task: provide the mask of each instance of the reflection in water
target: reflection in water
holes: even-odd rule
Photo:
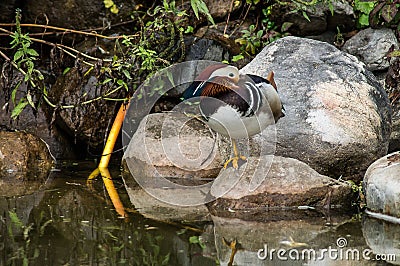
[[[97,193],[90,191],[85,184],[87,172],[63,171],[54,174],[54,179],[44,190],[30,195],[0,198],[0,265],[21,265],[28,261],[30,265],[215,265],[215,260],[202,255],[201,245],[189,244],[189,238],[197,233],[190,230],[147,219],[139,214],[130,213],[128,218],[120,218],[113,208],[111,203],[103,199],[108,199],[101,180],[95,181],[94,186]],[[121,181],[115,184],[125,205],[130,206],[127,196],[123,192]],[[203,230],[204,225],[193,225]]]
[[[399,261],[400,227],[366,217],[359,219],[349,215],[326,215],[313,210],[298,210],[292,218],[288,209],[283,215],[273,211],[265,211],[264,220],[252,221],[229,217],[210,216],[205,208],[188,210],[165,205],[157,205],[140,190],[134,191],[128,196],[121,181],[113,182],[123,204],[127,207],[128,217],[122,215],[109,200],[107,191],[101,179],[93,181],[93,189],[89,189],[84,182],[90,167],[86,169],[66,169],[53,173],[53,178],[42,190],[29,195],[9,197],[0,197],[0,265],[22,265],[26,263],[30,265],[196,265],[276,265],[385,265],[385,262],[361,259],[330,259],[328,255],[320,259],[296,260],[288,256],[309,249],[315,250],[317,257],[321,255],[323,249],[336,248],[343,244],[342,250],[371,250],[370,258],[377,254],[396,254],[395,260]],[[285,249],[287,260],[278,259],[276,250]],[[269,258],[264,251],[269,251],[276,249],[273,257]],[[132,198],[138,211],[128,211],[132,208]],[[118,172],[113,172],[112,177],[118,177]]]

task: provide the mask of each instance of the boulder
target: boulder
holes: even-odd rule
[[[388,28],[384,28],[378,29],[367,28],[359,32],[347,41],[344,45],[342,50],[356,56],[360,61],[364,62],[369,70],[373,71],[380,70],[386,70],[389,66],[389,61],[385,57],[391,47],[394,46],[395,49],[398,49],[399,47],[394,31]]]
[[[197,119],[178,112],[156,113],[148,115],[141,121],[126,150],[123,157],[130,174],[124,174],[123,178],[127,189],[135,188],[139,185],[148,193],[158,200],[172,205],[185,206],[198,206],[213,199],[208,196],[212,182],[231,153],[230,142],[223,138],[219,137]]]
[[[48,96],[51,101],[59,107],[56,111],[51,107],[47,106],[46,112],[49,117],[55,118],[55,124],[64,131],[78,143],[88,145],[92,147],[99,147],[103,145],[104,140],[110,121],[114,114],[116,107],[116,101],[95,100],[87,104],[83,102],[92,100],[106,93],[110,89],[107,84],[99,85],[96,77],[92,76],[82,76],[80,71],[76,68],[72,68],[69,72],[64,75],[59,76],[49,92]],[[116,97],[116,92],[107,97]],[[64,106],[70,106],[65,109]]]
[[[360,180],[363,172],[374,161],[387,153],[389,141],[391,117],[391,109],[386,92],[373,76],[357,58],[341,51],[329,44],[313,40],[295,37],[285,37],[267,46],[257,55],[253,61],[241,69],[241,73],[250,73],[265,77],[270,70],[274,71],[276,84],[286,110],[286,116],[277,122],[277,140],[276,155],[295,158],[305,162],[320,173],[334,177],[345,176]]]
[[[159,175],[164,177],[197,179],[215,177],[230,154],[230,144],[226,139],[218,137],[199,120],[177,112],[169,113],[156,113],[147,115],[140,123],[138,128],[130,141],[124,156],[131,173],[134,177]]]
[[[46,144],[40,139],[31,134],[23,132],[10,132],[0,131],[0,196],[6,196],[25,195],[37,191],[45,182],[54,163],[53,159]]]
[[[379,159],[370,165],[365,175],[363,183],[367,208],[373,212],[400,218],[400,151],[396,151]]]
[[[280,209],[297,208],[301,206],[333,208],[339,208],[342,210],[349,210],[354,195],[350,184],[346,182],[340,182],[326,176],[321,175],[304,163],[294,159],[277,156],[273,157],[272,164],[267,163],[269,159],[264,156],[257,157],[259,158],[250,157],[246,163],[240,167],[238,171],[232,168],[223,169],[213,184],[210,194],[217,199],[208,205],[209,208],[213,214],[230,209],[230,210],[251,209]],[[232,185],[232,180],[236,177],[237,179],[236,183]]]

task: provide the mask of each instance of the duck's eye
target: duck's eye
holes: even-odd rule
[[[235,75],[235,74],[231,72],[231,73],[228,74],[229,77],[234,77]]]

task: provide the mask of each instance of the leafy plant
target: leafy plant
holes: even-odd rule
[[[32,42],[28,34],[23,34],[21,30],[20,22],[21,18],[21,10],[17,8],[15,17],[16,19],[16,31],[11,34],[12,41],[10,42],[11,48],[15,50],[13,57],[13,62],[16,68],[20,69],[20,72],[24,74],[23,82],[28,82],[31,87],[36,88],[36,81],[42,81],[44,78],[42,74],[39,70],[35,69],[35,65],[34,61],[36,61],[39,55],[35,50],[30,47]],[[15,119],[29,103],[35,109],[35,105],[33,101],[31,92],[29,89],[26,93],[25,96],[21,97],[17,104],[16,101],[16,96],[18,89],[22,83],[21,79],[14,88],[11,94],[11,98],[14,105],[14,109],[12,110],[11,117]]]
[[[34,224],[24,225],[18,216],[15,211],[9,211],[9,216],[11,223],[8,224],[8,235],[9,243],[13,248],[14,252],[10,258],[11,265],[20,265],[15,261],[22,260],[22,265],[29,265],[29,262],[34,260],[39,257],[40,251],[38,247],[31,247],[32,238],[32,234],[36,233],[39,237],[43,236],[45,229],[53,220],[48,220],[43,223],[43,213],[41,214],[39,219],[38,224]],[[23,244],[22,246],[19,246],[16,239],[20,233],[16,234],[16,230],[18,232],[22,232]]]
[[[356,0],[354,2],[354,10],[359,13],[358,18],[358,26],[360,27],[364,27],[369,26],[369,16],[370,12],[374,9],[376,2],[375,0],[370,1]]]
[[[264,33],[264,29],[258,30],[257,30],[255,25],[253,24],[249,26],[248,30],[242,30],[241,32],[243,33],[242,37],[239,38],[235,40],[238,43],[242,45],[242,50],[253,55],[255,54],[258,49],[262,46],[262,38]]]

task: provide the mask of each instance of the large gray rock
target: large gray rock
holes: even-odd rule
[[[326,176],[321,175],[304,163],[295,159],[275,156],[271,165],[265,155],[258,158],[250,157],[246,163],[240,167],[238,171],[232,168],[222,170],[211,188],[211,196],[218,198],[207,206],[213,214],[230,209],[270,209],[282,209],[303,206],[334,208],[339,208],[342,210],[347,210],[351,208],[351,202],[354,195],[350,185],[346,182],[340,182]],[[237,182],[232,185],[232,180],[237,178]]]
[[[295,158],[307,163],[320,173],[334,177],[344,176],[362,179],[362,174],[373,161],[387,153],[389,141],[391,112],[387,94],[375,78],[356,57],[340,51],[333,46],[323,42],[295,37],[285,37],[269,45],[250,63],[241,70],[242,73],[252,73],[265,77],[270,70],[275,71],[275,80],[286,110],[286,116],[277,123],[277,155]]]
[[[381,158],[373,163],[368,169],[365,175],[363,183],[364,187],[367,207],[370,210],[377,213],[388,215],[400,218],[400,151],[398,151]]]
[[[180,113],[156,113],[148,115],[142,120],[136,132],[130,141],[124,156],[131,173],[135,178],[143,176],[153,177],[157,175],[170,178],[193,178],[198,179],[216,176],[220,170],[224,162],[230,154],[230,143],[214,134],[200,121]]]
[[[372,71],[379,70],[386,70],[389,66],[389,62],[385,57],[389,50],[393,46],[397,49],[399,48],[398,41],[392,29],[386,28],[377,29],[367,28],[359,32],[345,43],[343,47],[343,51],[345,51],[357,57],[366,64],[367,68]]]

